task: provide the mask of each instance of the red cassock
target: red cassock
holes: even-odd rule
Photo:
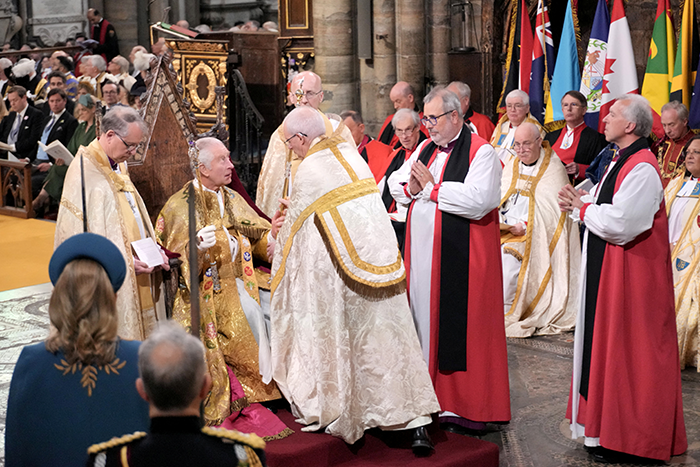
[[[653,459],[668,459],[685,451],[687,443],[683,414],[672,277],[666,209],[663,200],[654,217],[652,227],[625,245],[605,244],[594,316],[594,330],[590,347],[590,364],[587,399],[582,396],[575,380],[570,393],[567,418],[572,419],[572,398],[576,398],[579,404],[577,422],[584,426],[586,438],[597,438],[604,448]],[[615,181],[614,192],[618,191],[623,180],[637,164],[648,163],[658,169],[657,161],[647,148],[631,155],[621,168]],[[582,354],[575,357],[574,365],[581,365]],[[585,331],[577,327],[577,333]]]
[[[508,422],[511,417],[506,342],[503,315],[503,294],[499,222],[497,210],[492,210],[479,220],[469,219],[468,240],[447,227],[445,216],[453,216],[435,208],[433,244],[425,247],[432,247],[432,270],[430,280],[430,331],[429,370],[441,408],[473,421],[486,422]],[[468,287],[466,298],[466,339],[466,371],[446,371],[438,354],[440,334],[440,315],[449,311],[446,298],[454,292],[464,293],[461,282],[446,274],[443,262],[461,254],[466,247],[468,258]],[[489,144],[485,140],[464,128],[456,146],[448,157],[433,193],[436,194],[440,184],[447,181],[463,181],[464,174],[450,179],[447,173],[451,168],[451,159],[458,156],[459,140],[468,135],[471,139],[469,154],[470,165],[481,146]],[[411,269],[411,231],[412,210],[408,213],[407,238],[404,252],[407,274]],[[435,158],[434,152],[428,162],[426,166],[430,167]],[[425,144],[421,152],[420,161],[429,145]],[[422,217],[414,222],[425,221]]]
[[[373,139],[363,144],[360,153],[363,158],[368,164],[377,184],[383,177],[392,160],[391,155],[392,151],[392,147]]]
[[[465,120],[472,124],[476,127],[478,135],[488,141],[491,137],[495,128],[494,123],[486,116],[482,114],[473,111],[470,106],[465,116]]]

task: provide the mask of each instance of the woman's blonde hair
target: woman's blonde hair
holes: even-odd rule
[[[55,327],[47,339],[45,345],[50,352],[63,351],[66,361],[71,364],[78,362],[92,365],[103,365],[111,362],[115,358],[117,331],[118,326],[116,306],[116,295],[107,274],[100,264],[90,259],[75,259],[67,265],[56,282],[49,304],[49,315],[51,324]]]

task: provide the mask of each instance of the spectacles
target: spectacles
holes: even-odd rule
[[[118,91],[114,90],[103,90],[103,94],[118,94]]]
[[[453,109],[443,113],[437,116],[424,116],[421,120],[421,121],[424,125],[431,124],[429,125],[434,126],[436,125],[439,118],[443,116],[451,113],[457,110]]]
[[[301,132],[298,132],[296,133],[286,140],[285,140],[284,144],[287,145],[293,138],[298,136],[299,137],[304,136],[302,137],[307,137],[307,135]]]
[[[324,91],[322,90],[316,92],[312,91],[307,91],[303,93],[307,100],[311,100],[314,97],[318,95]],[[299,92],[298,90],[296,94],[295,92],[295,98],[298,94]]]
[[[522,149],[524,150],[529,149],[535,145],[541,138],[537,138],[536,140],[532,141],[524,141],[521,143],[517,143],[517,142],[513,144],[513,149],[516,151]]]
[[[411,128],[403,129],[395,129],[395,134],[398,135],[411,135],[416,129],[416,127],[409,127]]]
[[[525,108],[525,105],[520,103],[521,104],[506,104],[506,108],[509,110]]]
[[[126,147],[127,152],[136,152],[142,145],[142,143],[130,144],[125,141],[119,134],[115,132],[114,134],[119,138]]]
[[[687,150],[686,153],[686,157],[687,155],[700,156],[700,151],[694,150]]]

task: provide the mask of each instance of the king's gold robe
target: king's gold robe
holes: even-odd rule
[[[236,279],[242,279],[247,294],[260,304],[258,281],[253,264],[253,256],[267,260],[267,235],[270,230],[270,223],[259,217],[240,195],[227,187],[221,187],[224,206],[222,217],[216,193],[196,187],[196,231],[213,224],[216,228],[216,244],[207,250],[209,262],[205,253],[199,253],[200,335],[205,346],[209,370],[214,385],[205,403],[204,417],[207,425],[219,425],[233,412],[238,411],[248,403],[277,399],[281,397],[274,383],[264,384],[259,370],[259,348],[241,305]],[[161,245],[180,254],[182,259],[180,286],[177,290],[172,318],[191,330],[189,248],[188,191],[192,182],[187,182],[183,189],[171,196],[163,208],[156,222],[156,234]],[[244,389],[247,400],[232,400],[227,365],[231,368]],[[221,287],[220,292],[215,292],[210,262],[215,262]],[[237,239],[238,247],[235,258],[232,258],[228,239],[224,229]]]
[[[522,165],[517,157],[504,167],[501,186],[502,192],[501,207],[515,194],[528,200],[526,235],[516,237],[507,230],[501,229],[501,241],[503,253],[515,256],[521,262],[515,298],[510,309],[505,311],[506,336],[511,337],[523,337],[553,334],[573,329],[579,305],[578,300],[581,252],[578,228],[566,214],[560,211],[557,200],[558,191],[568,183],[568,177],[561,161],[545,141],[531,176],[525,176],[520,173]]]
[[[676,320],[681,370],[687,365],[695,366],[700,372],[700,327],[698,323],[700,316],[700,250],[700,185],[697,185],[680,213],[682,230],[676,243],[671,245],[676,313]],[[683,170],[680,175],[671,180],[665,190],[665,197],[667,212],[670,216],[680,190],[690,177],[685,175]]]
[[[284,124],[281,124],[276,131],[272,134],[259,176],[256,195],[256,205],[268,216],[272,218],[280,205],[279,199],[283,197],[283,191],[285,180],[285,174],[287,170],[287,159],[291,160],[290,175],[290,180],[293,180],[298,167],[302,159],[292,153],[285,143],[284,130]],[[340,136],[348,142],[355,145],[352,135],[342,121],[338,122],[335,131],[332,122],[325,114],[319,112],[324,119],[327,137]]]
[[[99,140],[94,140],[88,147],[81,147],[67,171],[57,220],[54,243],[55,249],[68,238],[83,231],[83,221],[81,183],[81,156],[83,160],[88,231],[104,236],[113,242],[123,254],[127,267],[126,279],[117,294],[117,308],[119,323],[118,332],[121,337],[126,339],[145,340],[159,319],[166,319],[160,272],[136,276],[131,243],[142,238],[140,227],[125,193],[130,193],[140,216],[141,227],[147,237],[155,238],[152,225],[143,201],[130,179],[126,163],[119,164],[120,174],[113,170]]]

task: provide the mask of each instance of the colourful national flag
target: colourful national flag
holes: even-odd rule
[[[533,44],[532,62],[529,89],[530,107],[530,112],[540,123],[544,123],[545,106],[549,95],[553,70],[554,54],[553,42],[550,22],[547,7],[543,0],[538,0],[535,33]]]
[[[691,129],[700,129],[700,63],[696,72],[696,77],[691,103],[689,110],[689,125]]]
[[[529,89],[530,72],[532,59],[532,48],[533,36],[529,17],[527,7],[525,0],[512,0],[512,9],[506,70],[503,89],[499,103],[499,108],[505,108],[505,99],[509,92],[515,89],[520,89],[527,93]]]
[[[622,0],[615,0],[613,7],[609,34],[602,89],[602,105],[600,110],[598,131],[602,133],[605,127],[603,120],[608,113],[615,100],[625,94],[639,92],[635,60],[629,28]]]
[[[586,124],[593,129],[597,129],[599,125],[599,114],[602,103],[602,88],[610,25],[610,19],[608,7],[606,0],[598,0],[597,6],[589,40],[582,74],[580,92],[587,98],[588,109],[584,119]]]
[[[653,131],[660,139],[665,135],[660,121],[661,107],[669,101],[674,70],[675,44],[674,31],[672,23],[670,5],[669,0],[658,0],[657,12],[652,34],[647,64],[641,94],[650,102],[654,115],[654,122]]]
[[[577,37],[578,21],[570,0],[568,2],[557,55],[545,117],[545,122],[548,123],[564,118],[561,107],[560,101],[568,91],[575,90],[579,90],[581,79],[577,47]]]
[[[698,33],[694,8],[694,1],[690,0],[685,0],[681,18],[681,25],[676,52],[670,96],[670,100],[674,100],[684,103],[686,107],[690,107],[692,92],[698,65],[698,55],[700,52],[700,41],[698,37]]]

